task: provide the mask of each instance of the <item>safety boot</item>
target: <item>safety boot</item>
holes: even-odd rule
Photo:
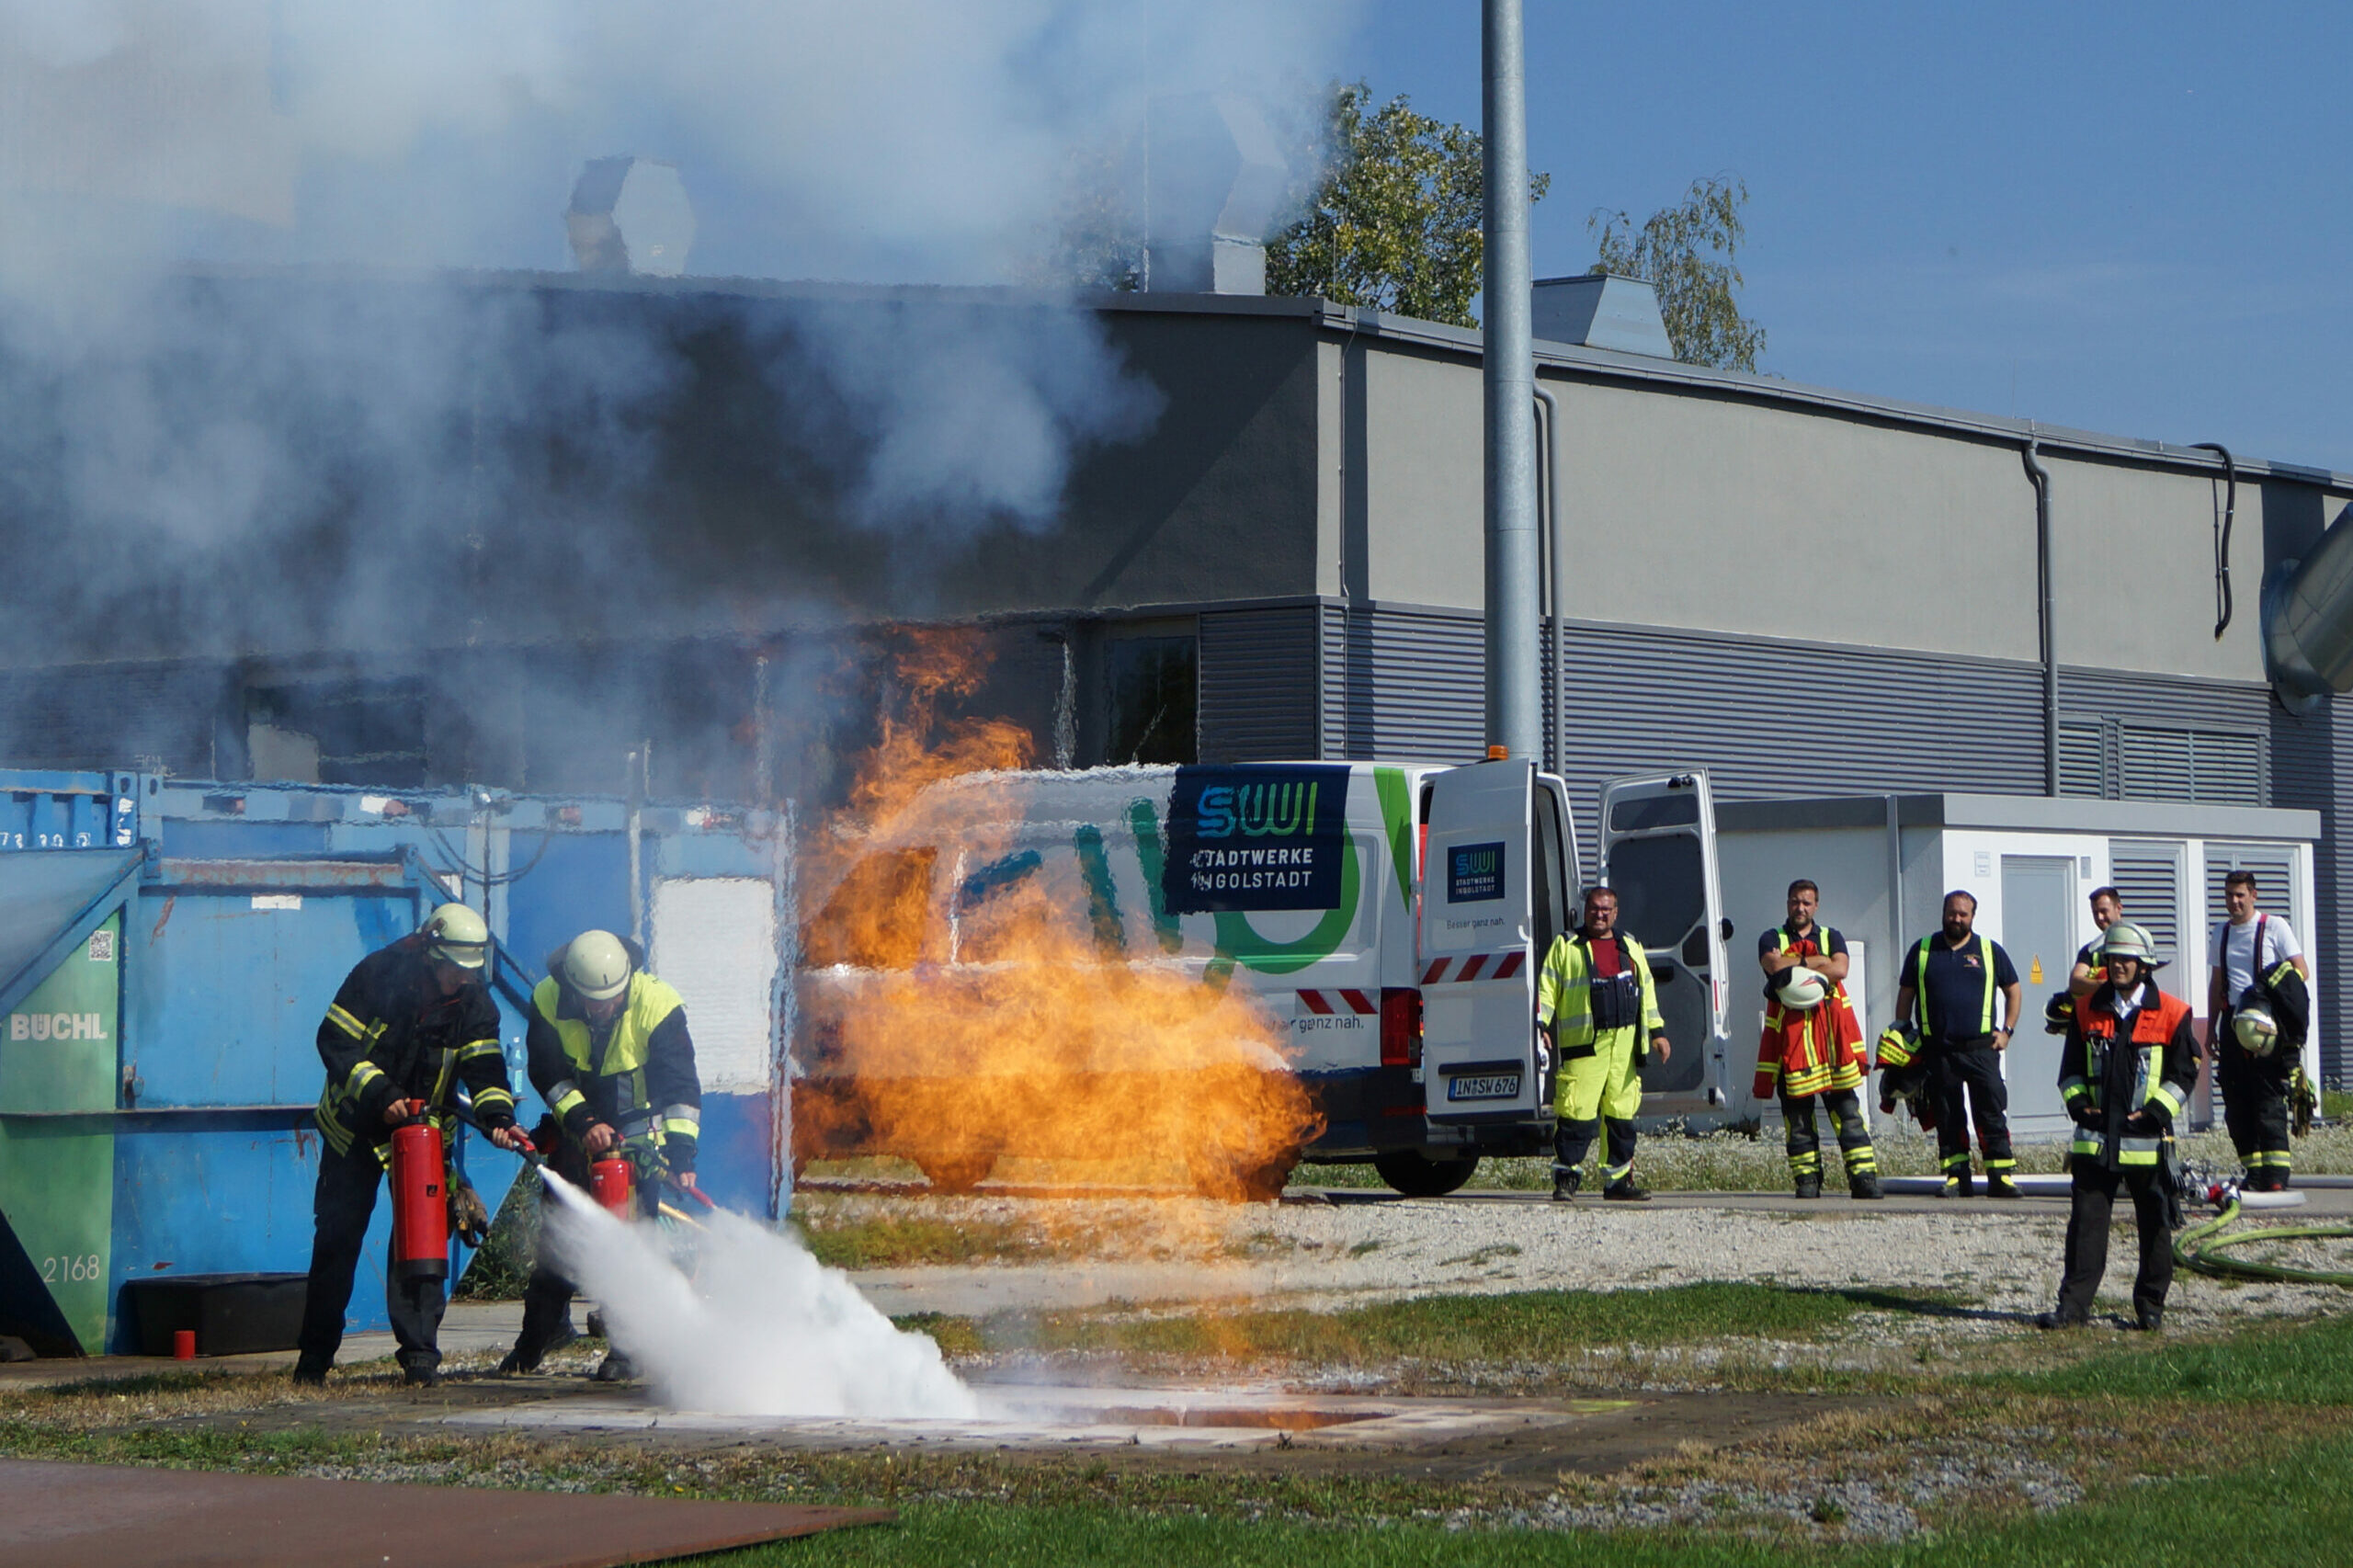
[[[1947,1199],[1967,1199],[1974,1196],[1973,1181],[1968,1174],[1947,1175],[1940,1195]]]
[[[421,1355],[414,1357],[404,1356],[400,1358],[404,1382],[409,1387],[428,1388],[436,1386],[440,1381],[438,1354],[429,1358]]]
[[[2040,1313],[2034,1320],[2034,1325],[2039,1329],[2048,1331],[2087,1327],[2087,1320],[2085,1316],[2055,1311]]]
[[[2005,1175],[1990,1175],[1987,1178],[1987,1196],[1993,1199],[2016,1199],[2022,1198],[2022,1192],[2012,1179]]]
[[[322,1387],[332,1362],[305,1355],[300,1358],[291,1374],[292,1382],[300,1386]]]
[[[610,1351],[594,1373],[594,1380],[600,1382],[617,1382],[633,1381],[639,1375],[632,1360],[625,1354],[618,1350]]]
[[[1797,1176],[1795,1180],[1795,1197],[1800,1199],[1817,1199],[1822,1196],[1823,1187],[1821,1175],[1810,1172]]]
[[[1603,1195],[1605,1199],[1622,1201],[1648,1201],[1652,1196],[1651,1191],[1637,1185],[1630,1176],[1620,1178],[1605,1187]]]
[[[2163,1333],[2163,1315],[2162,1311],[2153,1312],[2136,1312],[2134,1321],[2131,1326],[2133,1331],[2157,1335]]]
[[[497,1366],[496,1375],[506,1377],[529,1374],[538,1371],[542,1358],[537,1354],[527,1356],[520,1346],[510,1350]]]
[[[1878,1176],[1875,1172],[1865,1171],[1851,1174],[1849,1178],[1850,1197],[1855,1199],[1875,1200],[1882,1199],[1884,1195]]]
[[[1574,1167],[1554,1167],[1552,1179],[1552,1200],[1564,1202],[1572,1200],[1580,1192],[1582,1182],[1582,1170]]]

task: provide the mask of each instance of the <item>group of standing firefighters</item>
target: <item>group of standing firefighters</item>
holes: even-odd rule
[[[1974,1196],[1970,1132],[1973,1125],[1989,1198],[2018,1199],[2002,1059],[2023,1016],[2020,977],[2004,948],[1973,929],[1977,900],[1964,890],[1945,896],[1940,928],[1905,949],[1892,1023],[1879,1037],[1875,1062],[1846,987],[1851,960],[1842,934],[1818,922],[1819,888],[1801,879],[1788,888],[1786,919],[1758,940],[1767,1010],[1752,1089],[1757,1101],[1778,1100],[1796,1197],[1820,1199],[1824,1176],[1816,1108],[1826,1114],[1853,1199],[1883,1197],[1860,1092],[1868,1072],[1881,1073],[1881,1110],[1906,1104],[1923,1129],[1936,1131],[1944,1197]],[[2173,1123],[2188,1104],[2203,1061],[2188,1002],[2157,984],[2161,960],[2147,930],[2125,919],[2121,892],[2103,886],[2090,899],[2098,937],[2077,953],[2066,990],[2049,999],[2043,1028],[2063,1037],[2057,1086],[2071,1120],[2072,1203],[2058,1307],[2038,1321],[2053,1328],[2085,1322],[2106,1263],[2111,1210],[2120,1190],[2134,1202],[2141,1257],[2133,1298],[2136,1327],[2159,1328],[2171,1272],[2176,1183]],[[1597,1131],[1607,1126],[1603,1198],[1646,1200],[1633,1172],[1643,1062],[1671,1053],[1643,946],[1617,926],[1618,898],[1607,886],[1586,890],[1582,926],[1555,939],[1539,972],[1537,1018],[1544,1048],[1557,1063],[1553,1199],[1574,1199]],[[2284,1190],[2290,1179],[2290,1128],[2295,1099],[2310,1092],[2298,1067],[2309,1023],[2308,970],[2289,924],[2260,912],[2257,877],[2236,869],[2226,878],[2228,917],[2215,927],[2208,996],[2211,1063],[2248,1191]]]

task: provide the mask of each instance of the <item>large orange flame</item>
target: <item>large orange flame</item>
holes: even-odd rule
[[[942,1189],[969,1188],[1004,1155],[1179,1173],[1194,1190],[1223,1198],[1269,1197],[1318,1123],[1302,1086],[1282,1062],[1283,1031],[1248,994],[1204,979],[1204,963],[1125,950],[1107,934],[1074,869],[1048,861],[1035,876],[971,909],[949,907],[955,850],[987,858],[1001,850],[1019,817],[1013,784],[985,775],[1029,765],[1029,732],[1002,720],[942,720],[942,702],[979,692],[989,665],[984,645],[972,633],[913,633],[894,660],[895,694],[846,807],[821,836],[802,945],[808,1043],[793,1110],[797,1158],[881,1153],[914,1159]]]

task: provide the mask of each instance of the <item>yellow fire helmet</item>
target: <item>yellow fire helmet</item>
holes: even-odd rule
[[[563,979],[569,987],[587,1001],[607,1001],[620,994],[629,985],[632,966],[626,948],[619,937],[601,929],[584,932],[568,944],[562,962]]]
[[[487,925],[481,914],[465,904],[452,902],[441,904],[431,913],[422,928],[427,939],[428,956],[472,971],[485,966],[490,937]]]

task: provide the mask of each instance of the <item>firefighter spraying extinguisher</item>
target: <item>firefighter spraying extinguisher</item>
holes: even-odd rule
[[[609,932],[584,932],[548,958],[548,977],[535,988],[527,1040],[529,1076],[552,1113],[556,1173],[624,1219],[653,1215],[664,1185],[700,1196],[694,1169],[699,1132],[699,1085],[682,1000],[676,991],[644,970],[642,949]],[[503,1373],[532,1372],[549,1350],[569,1339],[573,1282],[542,1256],[526,1290],[522,1330],[500,1369]],[[623,1347],[616,1346],[596,1374],[605,1381],[631,1378],[636,1372]]]
[[[489,931],[481,915],[461,903],[437,908],[417,932],[368,956],[347,975],[316,1033],[327,1077],[314,1115],[323,1145],[314,1201],[316,1227],[294,1379],[299,1382],[323,1382],[340,1344],[358,1260],[380,1187],[391,1175],[395,1221],[385,1285],[386,1308],[407,1381],[428,1385],[438,1378],[438,1333],[445,1304],[450,1200],[450,1146],[460,1090],[471,1098],[473,1120],[502,1148],[528,1147],[528,1135],[515,1126],[497,1013],[483,981],[489,956]]]

